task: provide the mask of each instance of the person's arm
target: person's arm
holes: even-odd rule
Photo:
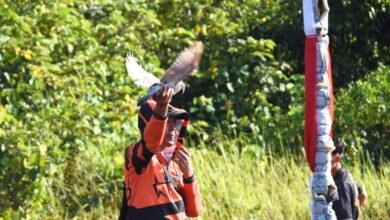
[[[364,205],[367,199],[367,194],[363,187],[356,183],[358,191],[358,195],[359,205],[360,209],[362,207],[364,207]]]
[[[184,179],[183,194],[185,206],[185,212],[188,217],[196,217],[201,215],[202,207],[202,202],[200,190],[197,180],[195,176],[196,175],[193,175],[189,178]]]
[[[153,111],[153,114],[150,120],[147,124],[144,131],[144,141],[147,149],[153,153],[161,152],[161,145],[164,138],[167,124],[168,112],[168,106],[171,100],[173,93],[173,89],[167,86],[163,86],[159,92],[153,97],[156,102],[156,106]]]
[[[176,148],[174,160],[178,165],[183,174],[183,186],[182,190],[185,207],[185,212],[188,217],[195,217],[200,216],[202,209],[202,202],[201,195],[197,180],[193,171],[191,154],[182,146]]]
[[[126,151],[126,165],[127,169],[130,169],[129,164],[130,160],[137,174],[141,174],[148,164],[153,155],[161,150],[161,144],[164,137],[167,124],[167,120],[168,106],[171,100],[173,92],[172,88],[166,87],[168,86],[163,86],[161,90],[154,96],[156,102],[156,106],[153,111],[152,116],[146,125],[143,133],[143,137],[140,142],[129,147]]]

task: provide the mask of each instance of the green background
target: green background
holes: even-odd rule
[[[144,68],[157,76],[162,75],[182,49],[199,40],[204,43],[205,48],[198,74],[187,81],[186,93],[175,96],[174,105],[188,110],[193,116],[186,145],[190,148],[203,196],[204,211],[201,219],[308,219],[310,199],[309,184],[310,171],[303,155],[304,95],[304,36],[300,1],[267,0],[251,1],[119,1],[102,0],[96,1],[0,0],[0,219],[116,219],[119,212],[123,174],[123,150],[139,138],[136,101],[147,91],[136,87],[125,71],[124,59],[127,52],[132,52]],[[368,203],[362,211],[362,219],[390,219],[390,164],[390,66],[389,0],[330,1],[329,34],[335,92],[335,111],[334,134],[348,146],[344,161],[356,179],[366,187],[369,195]]]

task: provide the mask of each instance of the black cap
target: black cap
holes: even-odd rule
[[[189,120],[190,117],[189,113],[184,110],[180,109],[178,109],[170,105],[169,104],[168,111],[168,117],[171,118],[178,119]]]
[[[149,99],[141,104],[140,107],[138,115],[138,127],[140,131],[141,135],[143,135],[144,130],[146,126],[153,114],[153,109],[155,108],[156,104],[155,100]],[[170,105],[168,107],[168,116],[169,118],[180,119],[184,121],[186,121],[185,122],[182,127],[179,136],[180,140],[184,139],[184,137],[186,133],[186,127],[189,122],[190,117],[189,113],[182,109],[178,109]]]

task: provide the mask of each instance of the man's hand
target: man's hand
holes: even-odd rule
[[[367,199],[367,194],[365,190],[363,189],[364,190],[360,193],[359,193],[358,197],[359,203],[360,208],[363,208]]]
[[[153,96],[153,98],[157,103],[159,105],[166,105],[170,103],[172,98],[173,92],[173,88],[165,84],[161,84],[162,86],[160,90]]]
[[[179,167],[183,174],[184,178],[188,178],[192,177],[194,173],[193,169],[192,164],[191,154],[183,147],[177,147],[175,151],[174,160],[179,166]]]
[[[170,87],[164,84],[163,83],[162,87],[153,97],[157,104],[156,108],[154,110],[156,113],[162,117],[166,117],[168,112],[168,105],[171,101],[173,94],[173,88]]]

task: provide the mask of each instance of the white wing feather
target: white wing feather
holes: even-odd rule
[[[152,85],[160,82],[160,79],[159,79],[152,74],[144,70],[136,61],[134,57],[131,53],[128,53],[126,58],[126,62],[125,63],[128,75],[133,79],[134,83],[138,86],[149,88]]]

